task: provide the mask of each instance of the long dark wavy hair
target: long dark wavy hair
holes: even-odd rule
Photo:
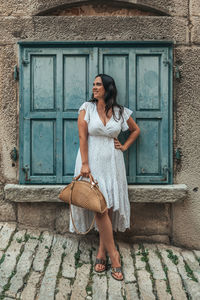
[[[119,120],[121,118],[124,108],[124,107],[118,104],[116,99],[117,97],[117,90],[114,79],[110,76],[105,74],[99,74],[95,76],[95,78],[100,77],[102,81],[104,89],[105,89],[105,96],[104,100],[106,105],[105,104],[105,109],[106,115],[107,115],[110,108],[112,108],[112,113],[115,120]],[[114,107],[118,107],[119,109],[119,118],[117,119],[115,114]],[[99,101],[95,98],[94,99],[94,95],[92,92],[92,96],[90,100],[88,101],[95,103]]]

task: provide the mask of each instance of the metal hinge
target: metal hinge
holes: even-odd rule
[[[175,78],[178,79],[180,79],[180,69],[178,65],[175,65],[174,67],[175,71],[174,69],[175,74]]]
[[[177,148],[175,153],[176,159],[179,163],[181,160],[182,152],[181,148]]]
[[[16,162],[18,158],[18,153],[16,147],[15,147],[11,150],[10,155],[11,159]]]
[[[155,182],[162,181],[168,182],[170,170],[170,167],[169,169],[166,165],[163,167],[163,171],[162,178],[158,179],[151,179],[153,180],[150,179],[151,182]]]
[[[29,61],[24,59],[22,59],[22,64],[25,66],[29,64]]]
[[[25,165],[22,169],[22,170],[25,174],[25,181],[30,181],[29,174],[29,169],[30,169],[28,165]]]
[[[13,73],[14,77],[14,79],[16,82],[19,78],[19,71],[17,65],[15,65],[14,68],[14,75]]]
[[[163,64],[166,66],[171,64],[170,60],[163,60]]]

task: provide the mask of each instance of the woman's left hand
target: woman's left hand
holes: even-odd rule
[[[117,138],[114,138],[114,144],[115,148],[121,150],[123,152],[126,150],[124,146],[124,145],[121,144]]]

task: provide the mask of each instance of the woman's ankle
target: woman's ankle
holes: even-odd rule
[[[98,250],[97,257],[100,258],[106,258],[106,250],[103,248],[99,248]]]
[[[121,266],[120,259],[120,255],[118,250],[116,249],[110,256],[109,254],[111,262],[111,263],[113,267],[119,267]]]

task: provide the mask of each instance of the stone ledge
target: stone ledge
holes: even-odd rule
[[[129,185],[128,189],[130,202],[139,203],[172,203],[184,200],[186,198],[188,190],[187,186],[184,184],[175,184],[173,185]],[[58,197],[59,193],[64,187],[64,185],[26,185],[12,184],[8,184],[4,186],[5,195],[5,199],[10,201],[17,202],[62,202]]]

